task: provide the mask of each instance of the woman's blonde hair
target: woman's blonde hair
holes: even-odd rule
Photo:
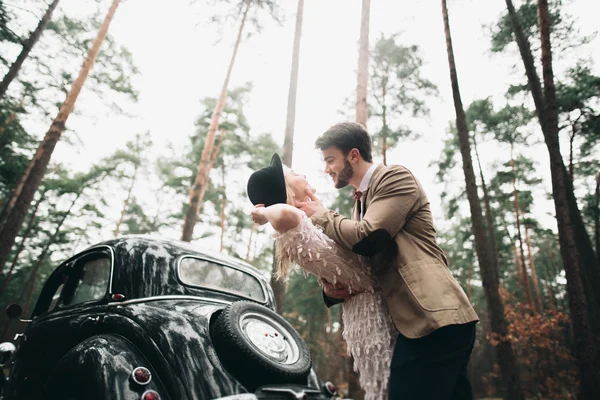
[[[284,280],[288,277],[291,264],[291,261],[280,241],[276,241],[275,251],[276,263],[276,267],[275,276],[277,280]],[[295,207],[295,196],[293,190],[288,181],[285,173],[287,168],[288,172],[290,169],[287,165],[283,165],[286,191],[286,202],[287,204]]]

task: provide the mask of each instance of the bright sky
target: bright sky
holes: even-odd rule
[[[133,81],[140,94],[139,104],[126,107],[127,111],[137,114],[139,118],[100,117],[91,122],[89,118],[73,116],[68,124],[80,134],[84,147],[77,155],[58,145],[55,159],[67,159],[76,165],[86,165],[122,146],[137,133],[149,130],[159,152],[167,142],[186,143],[193,130],[201,98],[218,96],[230,57],[237,30],[235,25],[221,27],[206,23],[213,10],[201,1],[191,7],[188,0],[170,1],[126,0],[119,8],[110,30],[117,41],[130,49],[141,74]],[[293,168],[305,173],[324,199],[331,199],[335,190],[323,172],[319,152],[313,149],[314,140],[328,127],[343,118],[339,112],[347,98],[355,94],[361,0],[305,0],[304,19],[301,47]],[[440,4],[440,0],[371,0],[371,44],[382,34],[402,32],[402,43],[419,45],[425,64],[422,75],[438,85],[441,95],[429,102],[432,117],[422,125],[423,138],[416,143],[401,143],[388,157],[388,163],[400,163],[411,169],[427,189],[437,221],[443,218],[439,194],[444,187],[434,183],[435,169],[427,166],[439,157],[443,137],[449,122],[455,118],[452,100]],[[281,27],[267,21],[264,32],[242,43],[234,69],[230,89],[251,80],[254,86],[249,107],[245,110],[254,134],[270,132],[279,143],[283,142],[295,20],[296,1],[286,0],[284,8],[288,17]],[[495,21],[506,5],[503,0],[448,0],[450,20],[463,102],[466,106],[473,100],[490,96],[501,99],[509,81],[521,76],[523,68],[511,69],[514,59],[490,54],[486,26]],[[577,0],[566,9],[578,18],[583,34],[595,30],[600,9],[598,0]],[[600,54],[600,40],[596,40],[578,53],[587,55]],[[492,159],[496,148],[483,146],[484,162]],[[544,147],[539,147],[542,172],[548,170]],[[61,8],[79,7],[78,0],[62,0]],[[540,210],[551,211],[553,204],[540,200]]]

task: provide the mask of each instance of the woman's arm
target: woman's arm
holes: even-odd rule
[[[294,207],[287,204],[275,204],[266,208],[258,206],[251,213],[254,221],[261,225],[268,222],[272,225],[274,229],[280,233],[284,233],[291,229],[296,227],[302,221],[302,211]]]

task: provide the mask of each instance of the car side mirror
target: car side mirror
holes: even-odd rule
[[[9,319],[19,319],[22,314],[22,310],[23,311],[21,306],[17,304],[10,304],[6,309],[6,315],[7,315]]]

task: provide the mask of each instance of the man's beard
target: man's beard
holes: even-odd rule
[[[335,184],[335,188],[337,189],[341,189],[345,187],[349,184],[349,181],[353,176],[354,171],[352,165],[346,160],[344,160],[344,167],[342,171],[338,174],[337,180]]]

